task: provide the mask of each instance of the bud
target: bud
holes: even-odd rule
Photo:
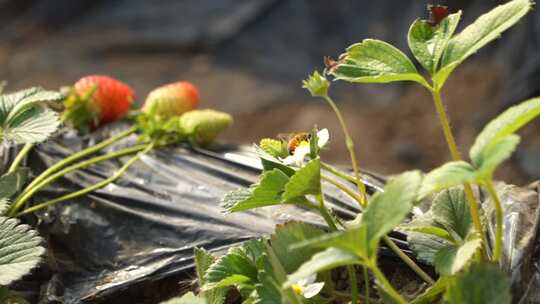
[[[303,81],[303,88],[305,88],[309,90],[312,96],[317,97],[326,97],[328,94],[328,90],[330,86],[330,82],[323,76],[317,71],[315,71],[308,79]]]

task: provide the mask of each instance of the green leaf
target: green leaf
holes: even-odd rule
[[[249,189],[243,189],[230,192],[222,199],[221,206],[225,208],[228,212],[234,212],[280,204],[282,201],[282,193],[290,178],[284,173],[278,169],[272,169],[274,170],[264,172],[259,183],[254,185]]]
[[[436,253],[440,250],[454,243],[448,239],[439,237],[433,234],[429,234],[410,231],[407,235],[407,240],[411,248],[416,254],[418,259],[428,264],[433,265]],[[407,225],[414,226],[434,227],[442,229],[444,228],[433,219],[433,216],[431,210],[425,214],[414,219]]]
[[[273,277],[269,272],[265,271],[260,271],[258,279],[260,283],[256,284],[257,296],[258,298],[253,303],[260,304],[277,304],[282,303],[282,296],[280,287]]]
[[[360,43],[354,44],[347,49],[346,55],[335,68],[329,72],[337,79],[355,83],[386,83],[398,81],[415,81],[427,87],[425,79],[418,73],[414,65],[407,56],[398,49],[387,43],[379,40],[367,39]]]
[[[321,250],[310,247],[299,248],[295,249],[291,248],[291,245],[295,244],[324,235],[324,231],[311,225],[304,223],[298,223],[294,222],[278,226],[275,231],[270,240],[271,246],[283,267],[287,273],[291,273],[296,270],[314,254]]]
[[[470,214],[468,204],[465,193],[461,187],[453,187],[455,188],[448,189],[440,193],[435,197],[431,208],[435,221],[449,230],[456,232],[462,240],[466,239],[469,235],[472,229],[472,218]]]
[[[481,245],[481,239],[477,237],[471,237],[461,245],[451,245],[441,249],[436,255],[435,258],[434,263],[436,271],[442,275],[452,275],[458,272],[464,268],[472,259],[474,255]]]
[[[309,194],[314,195],[318,195],[321,191],[320,172],[320,160],[321,159],[317,158],[312,160],[303,167],[297,171],[293,176],[291,176],[288,182],[285,186],[285,191],[283,194],[283,201],[289,202],[297,198],[302,197]]]
[[[5,140],[12,141],[19,143],[35,143],[43,141],[57,129],[60,123],[56,113],[39,105],[40,102],[61,100],[64,96],[58,92],[46,91],[40,88],[34,88],[5,95],[0,95],[0,118],[1,138]]]
[[[410,232],[416,232],[425,234],[429,234],[449,241],[454,241],[449,233],[444,229],[439,227],[429,226],[417,226],[409,224],[404,224],[406,225],[401,225],[397,227],[397,230],[405,232],[405,233]]]
[[[316,254],[307,262],[302,265],[296,272],[288,276],[287,281],[283,284],[283,288],[288,288],[313,274],[332,269],[341,266],[356,264],[360,264],[360,259],[355,255],[347,251],[336,248],[328,248],[326,250]]]
[[[37,234],[37,232],[33,230],[27,225],[23,225],[16,219],[0,217],[0,285],[7,285],[21,278],[28,273],[40,263],[41,257],[46,250],[41,246],[42,240]]]
[[[202,248],[194,248],[194,254],[198,284],[200,288],[206,284],[205,274],[213,263],[215,262],[216,258],[214,257]],[[209,291],[201,291],[201,296],[206,299],[205,304],[224,304],[228,290],[227,288],[216,288]]]
[[[437,71],[439,62],[449,41],[456,29],[461,17],[461,10],[458,13],[452,14],[443,20],[439,25],[433,26],[426,20],[416,20],[412,25],[409,31],[408,38],[408,43],[411,50],[415,57],[426,70],[433,74]]]
[[[468,182],[474,182],[476,179],[476,173],[473,167],[468,163],[464,161],[455,161],[453,162],[449,162],[440,167],[433,170],[425,175],[418,197],[418,200],[420,200],[428,195],[438,192],[444,189],[459,185]]]
[[[449,42],[444,53],[442,60],[442,69],[434,76],[434,80],[439,88],[443,85],[447,78],[455,68],[470,56],[489,43],[499,37],[502,33],[515,24],[524,16],[527,14],[532,7],[532,2],[529,0],[514,0],[499,6],[487,13],[481,16],[473,23],[466,28],[460,33],[454,36]]]
[[[0,198],[10,198],[20,190],[27,180],[29,175],[29,169],[25,168],[20,168],[13,172],[7,173],[0,177]]]
[[[161,302],[161,304],[207,304],[206,300],[203,298],[197,296],[192,292],[190,292],[185,294],[181,297],[174,298],[164,302]]]
[[[412,301],[411,304],[428,304],[435,303],[446,290],[448,284],[449,278],[445,276],[441,276],[437,281],[424,292]]]
[[[10,204],[9,200],[8,200],[4,198],[0,198],[0,216],[2,216],[9,208]]]
[[[470,157],[473,163],[477,167],[481,167],[486,156],[486,150],[508,136],[514,133],[533,119],[540,115],[540,98],[535,98],[523,102],[506,110],[496,118],[486,125],[486,126],[477,137],[470,151]]]
[[[235,247],[230,249],[226,255],[220,258],[208,268],[205,277],[206,283],[203,287],[203,290],[210,290],[216,288],[231,286],[237,284],[254,284],[257,280],[258,271],[255,264],[247,255],[244,248]]]
[[[422,181],[422,175],[417,171],[412,171],[401,174],[388,182],[385,187],[383,192],[375,194],[362,216],[362,221],[360,227],[365,227],[366,231],[366,237],[369,244],[369,256],[372,257],[378,246],[379,239],[393,229],[404,220],[412,208]]]
[[[517,135],[510,135],[498,141],[496,144],[488,146],[483,152],[481,157],[482,161],[481,167],[477,169],[478,179],[491,179],[495,170],[496,170],[499,165],[510,157],[517,147],[520,141],[520,137]]]
[[[479,303],[502,304],[509,304],[512,302],[510,290],[510,282],[506,275],[502,272],[498,266],[486,263],[474,264],[467,270],[450,279],[449,286],[445,295],[445,301],[450,304],[475,304]]]
[[[368,251],[367,253],[368,243],[366,237],[366,228],[361,226],[358,227],[330,233],[317,237],[292,245],[291,249],[295,250],[306,247],[327,248],[334,247],[354,254],[365,259],[368,259]]]

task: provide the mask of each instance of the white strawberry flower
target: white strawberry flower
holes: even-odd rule
[[[295,284],[294,283],[291,287],[295,293],[307,299],[312,298],[321,292],[324,286],[325,282],[316,282],[317,274],[313,274],[313,275],[301,280]]]
[[[298,144],[292,155],[290,155],[283,159],[283,163],[287,165],[291,165],[301,167],[304,162],[305,158],[310,154],[310,141],[303,141]],[[329,140],[329,132],[326,128],[317,132],[318,141],[317,144],[318,148],[322,148],[327,144]]]

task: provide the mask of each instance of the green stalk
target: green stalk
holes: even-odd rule
[[[408,256],[386,235],[384,237],[383,235],[383,240],[390,248],[393,252],[397,254],[400,259],[406,264],[418,275],[426,282],[432,285],[436,282],[425,272]]]
[[[370,265],[368,265],[379,282],[383,287],[386,293],[396,301],[396,303],[403,304],[407,304],[406,300],[398,293],[386,278],[375,262]]]
[[[357,184],[357,180],[353,177],[347,174],[328,164],[323,162],[321,162],[321,167],[331,173],[348,181],[352,183]]]
[[[340,124],[346,138],[346,146],[349,152],[352,165],[356,182],[358,189],[358,191],[362,198],[363,199],[359,202],[362,207],[366,207],[368,202],[367,201],[366,189],[360,178],[359,171],[358,161],[356,156],[354,143],[351,137],[344,119],[339,109],[333,100],[327,95],[325,95],[324,98],[333,110],[338,118]]]
[[[96,145],[87,148],[75,153],[68,157],[58,162],[50,167],[44,171],[27,186],[23,193],[27,191],[42,181],[47,177],[53,173],[61,169],[65,166],[76,161],[86,157],[99,151],[130,135],[134,133],[138,129],[135,127],[133,127],[103,141]]]
[[[83,168],[90,166],[99,162],[120,157],[138,152],[144,149],[147,145],[139,145],[133,147],[122,149],[109,154],[104,155],[92,158],[82,162],[69,166],[49,176],[33,187],[20,196],[16,203],[14,205],[10,212],[12,216],[17,213],[17,212],[35,193],[39,191],[44,187],[50,184],[60,178],[70,173]]]
[[[20,165],[24,159],[34,146],[34,144],[27,143],[24,146],[19,152],[11,165],[7,173],[11,173],[15,172]]]
[[[324,175],[321,175],[321,179],[324,180],[333,185],[337,188],[344,192],[356,201],[359,202],[362,200],[361,196],[347,187],[341,184],[335,180],[331,178]]]
[[[122,176],[133,163],[140,159],[140,157],[150,151],[154,146],[156,142],[151,142],[143,149],[136,155],[130,159],[117,171],[113,175],[106,179],[100,182],[93,185],[57,198],[50,200],[32,207],[28,208],[14,216],[17,217],[37,211],[48,207],[55,204],[78,197],[83,196],[87,194],[100,189],[115,181]]]
[[[321,191],[316,197],[319,203],[319,209],[323,217],[329,226],[332,232],[339,231],[336,224],[331,216],[325,206],[323,194],[321,189]],[[346,267],[348,272],[351,286],[351,302],[355,304],[358,303],[358,294],[359,296],[358,288],[356,272],[354,266],[349,265]]]
[[[493,262],[499,263],[501,259],[502,255],[503,235],[503,215],[504,211],[499,197],[493,185],[492,179],[486,179],[485,186],[489,193],[493,203],[495,211],[496,219],[496,224],[495,243],[493,257]]]
[[[460,154],[453,134],[450,125],[449,121],[441,96],[440,91],[433,89],[431,89],[432,96],[434,101],[439,120],[441,124],[448,147],[453,160],[458,161],[462,160],[461,154]],[[485,246],[486,242],[479,213],[478,204],[470,184],[464,183],[464,188],[474,226],[477,231],[480,235],[482,240],[481,248],[481,252],[485,257]]]
[[[363,272],[365,291],[365,304],[369,304],[370,302],[369,277],[368,271],[367,267],[363,266]]]

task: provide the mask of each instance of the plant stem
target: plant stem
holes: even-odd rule
[[[328,164],[323,162],[321,162],[321,167],[326,170],[333,174],[346,180],[355,184],[357,183],[357,180],[353,177],[347,174]]]
[[[326,208],[323,195],[322,190],[316,197],[319,203],[319,209],[321,214],[333,232],[338,231],[337,225],[336,224]],[[355,304],[358,302],[358,288],[356,272],[354,266],[349,265],[346,267],[348,272],[351,286],[351,302]]]
[[[359,202],[362,207],[366,207],[368,202],[367,201],[366,189],[360,178],[359,172],[359,168],[355,151],[354,143],[351,137],[346,124],[343,118],[339,109],[333,100],[327,94],[324,98],[333,110],[335,113],[338,119],[345,136],[346,146],[349,152],[356,182],[358,189],[358,191],[362,198],[363,199]]]
[[[407,303],[405,299],[398,293],[386,278],[375,262],[370,264],[372,265],[368,265],[379,282],[383,287],[385,292],[391,297],[398,303],[402,304],[406,304]]]
[[[503,234],[503,208],[499,197],[493,185],[491,178],[486,180],[485,186],[489,193],[493,203],[495,211],[496,219],[496,225],[495,242],[493,258],[493,262],[499,263],[502,256]]]
[[[369,280],[369,276],[367,267],[363,266],[364,285],[365,291],[365,303],[368,304],[370,303],[370,291]]]
[[[68,157],[58,162],[47,169],[43,172],[30,183],[25,189],[23,193],[27,191],[42,181],[47,177],[53,173],[59,170],[65,166],[71,163],[86,157],[99,151],[106,147],[111,145],[120,140],[134,133],[138,129],[135,127],[133,127],[103,141],[96,145],[87,148],[75,153]]]
[[[37,211],[48,207],[55,204],[81,196],[85,195],[89,193],[100,189],[115,181],[122,176],[133,163],[140,159],[140,157],[150,151],[154,146],[156,142],[151,142],[142,150],[136,155],[130,159],[117,171],[113,175],[106,179],[100,182],[93,185],[57,198],[50,200],[32,207],[28,208],[14,216],[17,217]]]
[[[335,180],[329,177],[322,175],[321,176],[322,180],[324,180],[333,185],[337,188],[344,192],[356,201],[359,202],[361,201],[361,196],[355,192],[344,185],[341,184]]]
[[[441,124],[448,147],[453,160],[458,161],[462,160],[461,154],[459,152],[454,136],[452,132],[447,114],[442,101],[440,91],[433,89],[431,91],[435,105],[439,120]],[[479,213],[478,204],[470,184],[464,183],[464,188],[474,226],[477,231],[480,235],[482,240],[481,251],[484,256],[486,252],[485,249],[486,242]]]
[[[50,184],[61,177],[65,175],[80,169],[90,166],[99,162],[120,157],[138,152],[144,149],[147,145],[138,145],[136,146],[119,150],[112,153],[92,158],[87,160],[67,167],[49,176],[39,183],[21,195],[12,208],[9,215],[14,215],[33,195],[44,187]]]
[[[383,238],[384,242],[389,246],[392,251],[397,254],[402,261],[406,264],[419,276],[426,282],[432,285],[436,282],[425,272],[408,256],[386,235]]]
[[[7,173],[11,173],[15,172],[20,165],[24,159],[34,146],[34,144],[27,143],[24,146],[19,152],[11,165]]]

